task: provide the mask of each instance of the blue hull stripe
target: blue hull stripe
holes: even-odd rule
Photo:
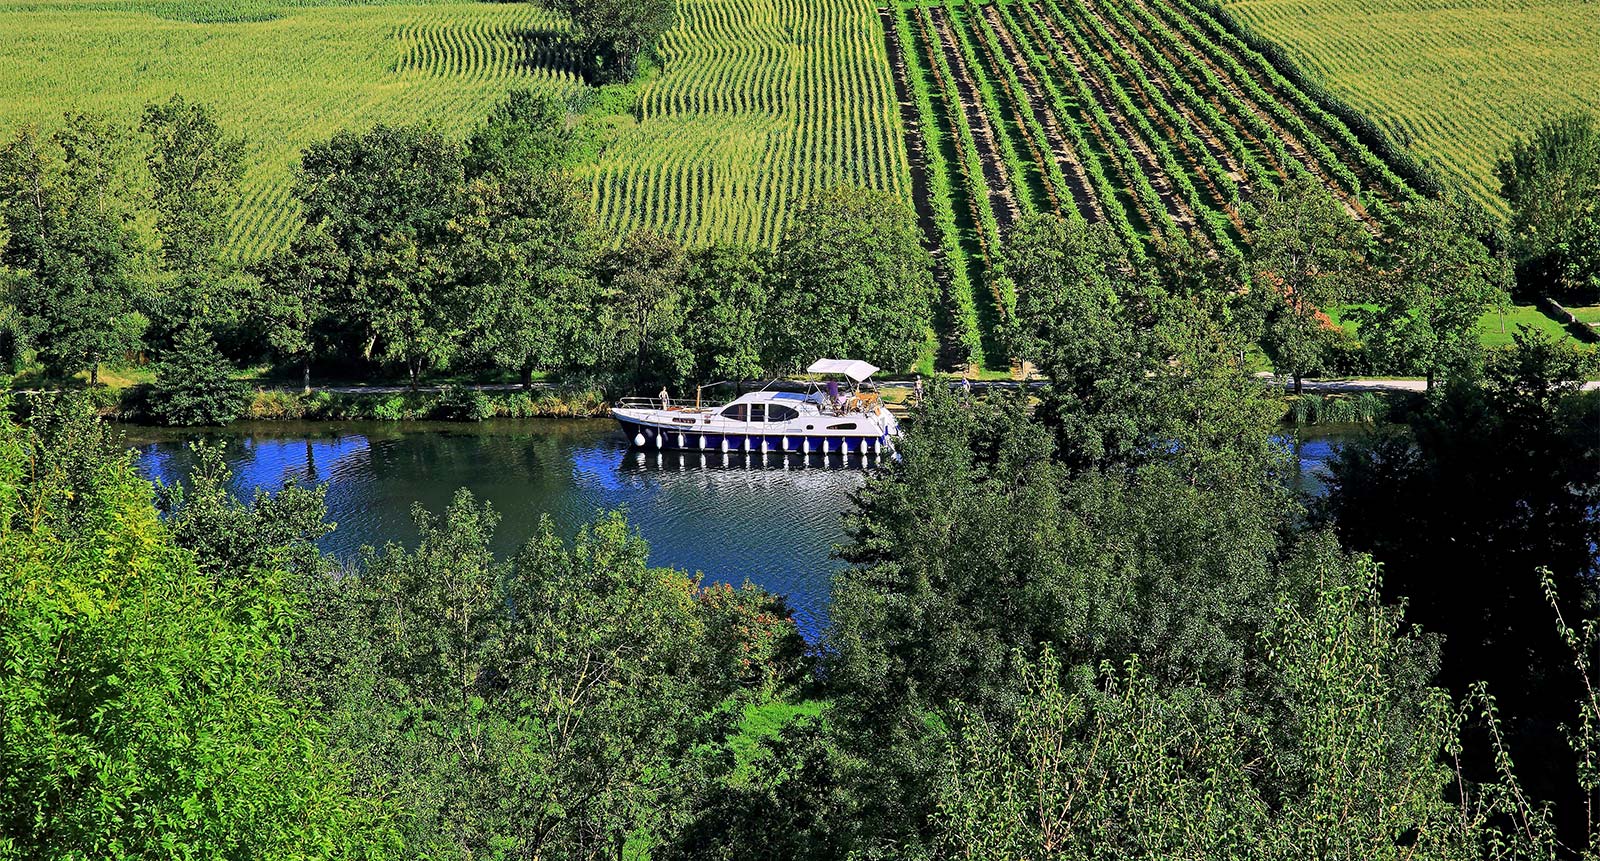
[[[672,450],[699,451],[701,437],[705,439],[705,452],[720,452],[725,439],[730,452],[743,452],[747,442],[752,453],[760,453],[762,441],[766,441],[768,452],[801,453],[804,441],[810,440],[811,453],[870,453],[874,442],[882,442],[884,437],[846,436],[810,436],[788,435],[788,446],[783,446],[784,435],[755,435],[711,433],[696,431],[668,429],[662,430],[657,427],[618,419],[619,424],[630,445],[635,445],[635,436],[644,434],[646,448],[655,448],[656,434],[664,433],[661,449]],[[682,433],[685,445],[678,445],[678,438]]]

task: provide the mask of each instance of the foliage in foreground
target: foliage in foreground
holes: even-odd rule
[[[224,578],[199,563],[158,519],[148,484],[136,474],[131,455],[88,412],[59,405],[36,412],[28,429],[0,418],[0,663],[5,669],[0,698],[6,728],[0,736],[0,770],[5,776],[0,804],[0,858],[83,857],[151,858],[236,856],[267,858],[385,857],[398,846],[388,806],[355,795],[349,771],[329,748],[327,733],[311,711],[279,690],[289,662],[288,638],[303,612],[282,569],[258,568],[250,578]]]

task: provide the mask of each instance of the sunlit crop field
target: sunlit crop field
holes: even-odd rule
[[[101,111],[122,122],[135,123],[142,104],[178,93],[214,106],[225,126],[246,137],[249,149],[243,204],[233,215],[233,252],[251,258],[287,240],[294,219],[289,173],[302,147],[341,128],[357,128],[379,122],[432,122],[451,132],[462,132],[513,84],[564,91],[581,86],[576,76],[536,67],[523,33],[557,25],[556,17],[527,4],[487,4],[286,6],[280,4],[15,2],[0,0],[0,112],[8,134],[19,121],[53,123],[66,109]]]
[[[0,124],[7,135],[21,122],[54,123],[68,109],[98,111],[133,124],[143,103],[178,93],[214,106],[223,122],[250,142],[244,202],[233,215],[232,251],[252,259],[286,241],[294,221],[290,171],[301,148],[342,128],[362,128],[377,122],[426,122],[460,135],[512,86],[575,93],[584,86],[574,74],[552,63],[548,34],[564,26],[557,17],[529,3],[386,3],[326,4],[288,0],[32,0],[0,0]],[[666,38],[666,69],[644,88],[640,123],[629,117],[596,163],[579,169],[596,190],[598,212],[615,231],[649,225],[696,244],[714,240],[775,241],[790,205],[812,188],[846,180],[903,193],[906,168],[882,38],[873,5],[863,0],[683,0],[681,25]]]
[[[590,171],[603,220],[618,229],[649,224],[694,245],[716,239],[765,244],[775,241],[791,208],[811,190],[845,182],[907,194],[909,184],[900,122],[881,24],[870,0],[679,0],[680,24],[663,39],[664,73],[646,87],[641,100],[642,122],[624,131]]]
[[[1466,184],[1477,197],[1502,212],[1491,165],[1517,135],[1528,133],[1544,116],[1577,106],[1600,111],[1600,5],[1592,0],[1228,0],[1227,7],[1246,24],[1287,46],[1303,64],[1320,74],[1331,88],[1385,126],[1392,135],[1434,162],[1439,171]]]

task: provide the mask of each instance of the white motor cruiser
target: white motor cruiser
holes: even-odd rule
[[[626,437],[638,448],[719,452],[841,453],[868,456],[889,453],[899,432],[898,422],[869,380],[879,369],[863,361],[822,359],[809,366],[808,373],[848,379],[848,392],[835,380],[813,383],[804,391],[777,391],[770,386],[718,405],[661,398],[625,398],[611,410]]]

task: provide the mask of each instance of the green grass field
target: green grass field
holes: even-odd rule
[[[1532,305],[1519,305],[1509,308],[1503,316],[1498,312],[1489,312],[1481,317],[1477,326],[1480,343],[1487,347],[1511,346],[1512,336],[1523,325],[1544,333],[1559,341],[1577,343],[1567,328]],[[1359,336],[1359,324],[1344,317],[1353,306],[1336,306],[1327,312],[1332,321],[1353,336]]]
[[[1600,111],[1600,5],[1588,0],[1225,0],[1228,9],[1258,32],[1285,45],[1332,90],[1369,115],[1449,179],[1456,179],[1496,212],[1504,212],[1492,173],[1493,164],[1517,135],[1526,135],[1545,117],[1574,107]]]
[[[527,3],[389,3],[323,4],[292,0],[0,0],[0,124],[7,135],[21,122],[53,124],[66,109],[92,110],[132,124],[142,104],[178,93],[215,106],[222,122],[250,142],[244,204],[232,216],[233,252],[252,258],[285,242],[295,219],[288,179],[301,148],[342,128],[362,128],[377,122],[431,122],[449,133],[464,133],[508,88],[525,87],[575,94],[584,87],[575,75],[550,63],[549,34],[563,25],[554,15]],[[868,0],[681,0],[681,24],[664,39],[665,68],[643,87],[641,121],[627,113],[614,119],[612,136],[595,163],[581,170],[594,184],[600,216],[615,231],[652,226],[687,241],[738,240],[768,243],[777,238],[790,202],[819,186],[849,180],[902,193],[908,184],[899,123],[876,13]]]
[[[1566,328],[1533,306],[1512,307],[1504,316],[1504,324],[1502,332],[1501,315],[1496,312],[1491,312],[1480,319],[1478,326],[1481,343],[1489,347],[1509,346],[1512,342],[1512,336],[1522,324],[1542,332],[1560,341],[1576,342]]]

